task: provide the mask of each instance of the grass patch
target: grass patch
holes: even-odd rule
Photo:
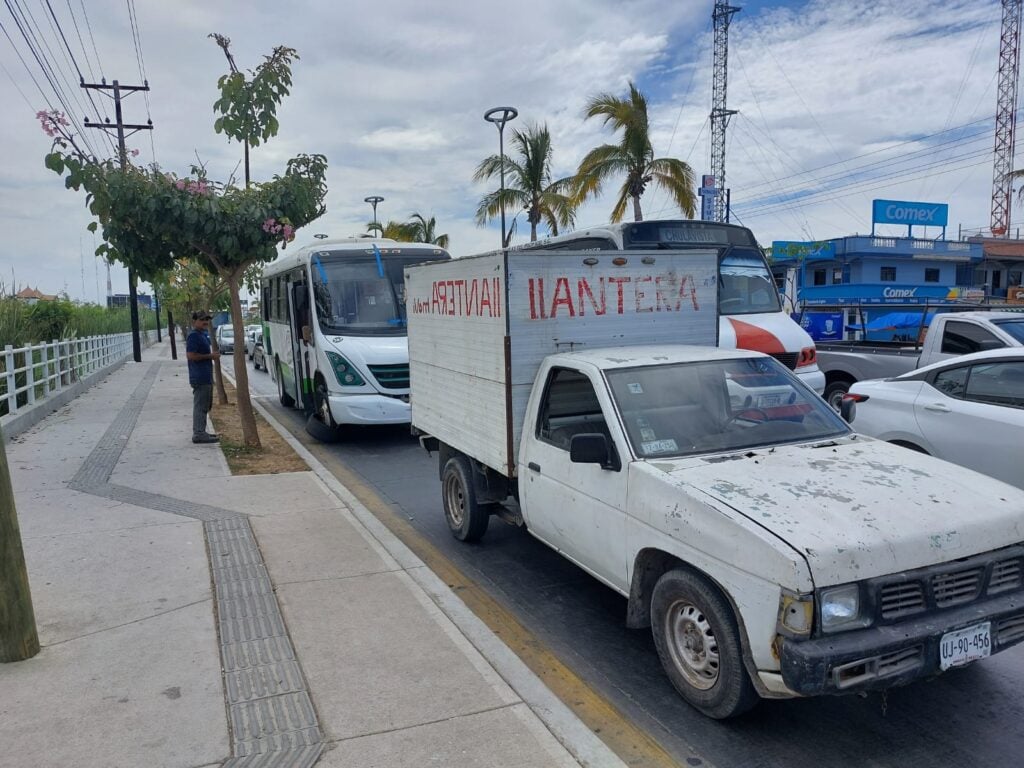
[[[233,475],[248,475],[308,471],[307,464],[263,417],[256,411],[255,417],[262,447],[252,448],[245,445],[236,403],[234,387],[225,380],[225,388],[228,394],[229,403],[225,405],[214,404],[210,415],[216,430],[220,437],[220,447]]]

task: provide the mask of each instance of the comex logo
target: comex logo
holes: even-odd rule
[[[895,204],[889,204],[885,210],[885,216],[891,221],[912,224],[928,224],[933,222],[939,211],[939,207],[912,207],[902,206]]]
[[[889,288],[885,288],[883,292],[883,298],[912,298],[916,296],[917,288],[903,289]]]

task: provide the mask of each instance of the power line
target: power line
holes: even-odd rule
[[[135,7],[134,0],[126,0],[132,29],[133,37],[140,76],[146,86],[148,86],[148,79],[146,75],[137,15],[137,11]],[[147,87],[143,93],[147,111],[147,119],[152,123],[151,114],[151,110]],[[155,150],[155,146],[153,136],[153,132],[149,130],[148,134],[151,146],[151,154],[153,163],[156,163]]]
[[[91,42],[96,58],[97,64],[97,68],[102,79],[103,74],[103,70],[99,55],[98,48],[97,48],[86,9],[84,4],[84,0],[79,0],[83,16],[86,22],[87,28]]]
[[[57,31],[58,32],[66,50],[66,58],[69,58],[75,69],[79,77],[79,82],[82,83],[85,79],[52,6],[49,0],[44,0]],[[101,113],[92,96],[91,92],[86,89],[86,96],[98,118]],[[111,137],[107,135],[108,142],[112,151],[116,154],[116,147]]]
[[[897,184],[920,180],[974,167],[985,164],[986,160],[957,166],[944,170],[912,177],[915,172],[933,169],[952,162],[959,162],[989,156],[990,152],[986,150],[963,154],[949,159],[907,169],[899,172],[845,185],[839,189],[847,188],[851,190],[834,196],[845,197],[857,194],[861,194],[866,190],[889,187]],[[780,201],[746,209],[744,215],[750,217],[776,212],[784,203]],[[784,202],[802,204],[826,202],[823,198],[824,192],[812,192],[802,197],[790,199]]]

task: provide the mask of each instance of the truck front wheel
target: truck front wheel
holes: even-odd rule
[[[654,588],[651,606],[652,632],[659,657],[670,680],[679,693],[693,706],[707,716],[717,719],[730,718],[747,711],[757,703],[758,696],[749,678],[743,663],[737,625],[727,602],[706,580],[688,570],[676,569],[663,574]]]
[[[473,471],[469,461],[465,456],[457,455],[448,459],[442,473],[442,494],[446,520],[453,535],[459,540],[469,542],[479,540],[486,532],[490,516],[490,505],[481,505],[477,499],[476,489],[473,479]]]

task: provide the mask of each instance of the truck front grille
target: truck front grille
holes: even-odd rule
[[[873,595],[878,617],[883,622],[892,622],[931,609],[943,609],[968,604],[991,595],[1000,594],[1024,588],[1024,545],[1016,546],[938,566],[924,568],[902,574],[897,578],[885,577],[869,581],[869,589]]]
[[[409,364],[397,364],[393,365],[369,365],[368,367],[370,372],[382,387],[392,389],[408,389],[410,380],[409,371]]]
[[[890,619],[899,618],[919,612],[925,609],[926,603],[922,582],[914,581],[912,582],[891,584],[883,586],[879,594],[879,600],[882,616]]]
[[[791,370],[796,370],[799,355],[796,353],[790,353],[771,353],[771,356]]]
[[[1024,638],[1024,615],[1020,615],[1000,621],[996,627],[996,637],[1000,646],[1004,646]]]

